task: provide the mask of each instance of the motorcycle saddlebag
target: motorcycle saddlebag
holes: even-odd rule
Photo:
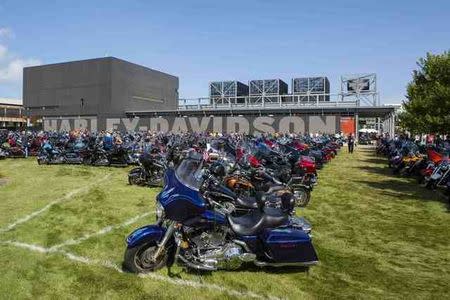
[[[266,229],[262,236],[265,246],[267,255],[271,258],[273,263],[304,263],[305,265],[317,263],[318,258],[310,237],[306,232],[299,228],[288,227],[286,228]]]
[[[82,160],[81,160],[80,156],[75,153],[66,153],[65,157],[67,162],[67,163],[72,164],[81,164]]]

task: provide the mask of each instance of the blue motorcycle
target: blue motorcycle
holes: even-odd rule
[[[310,228],[307,222],[287,215],[278,209],[261,206],[243,216],[231,216],[217,203],[213,203],[201,195],[209,184],[209,177],[203,168],[203,160],[200,154],[193,153],[184,158],[176,169],[167,170],[165,176],[165,185],[162,191],[157,197],[157,212],[158,220],[156,224],[142,227],[131,233],[126,239],[127,247],[124,257],[123,268],[135,273],[150,272],[180,262],[189,269],[212,271],[220,269],[236,269],[245,263],[252,263],[259,267],[270,266],[276,267],[291,266],[309,266],[318,263],[318,258],[309,234]]]

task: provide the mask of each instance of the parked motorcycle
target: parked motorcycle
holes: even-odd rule
[[[446,159],[441,162],[433,171],[431,175],[425,178],[425,184],[426,188],[431,189],[436,189],[437,187],[441,187],[445,188],[447,187],[447,183],[450,179],[450,164],[448,160]]]
[[[202,155],[191,155],[182,161],[178,168],[167,170],[164,190],[157,196],[159,220],[156,224],[142,227],[136,230],[127,237],[127,246],[124,257],[124,268],[135,273],[143,273],[157,270],[167,265],[179,262],[191,269],[211,271],[222,269],[237,269],[245,263],[252,263],[259,267],[270,266],[276,267],[293,266],[310,266],[319,262],[308,231],[310,227],[307,221],[301,222],[282,213],[279,209],[260,206],[244,216],[233,216],[223,212],[202,195],[201,190],[207,178],[202,172]]]
[[[129,172],[128,177],[129,184],[134,185],[155,187],[163,185],[164,174],[167,168],[167,164],[164,157],[158,152],[154,152],[152,153],[146,153],[139,156],[138,162],[139,166],[134,168]]]

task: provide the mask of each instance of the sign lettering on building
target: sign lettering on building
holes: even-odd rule
[[[176,133],[185,132],[201,132],[208,131],[213,132],[242,133],[249,134],[282,132],[283,133],[293,132],[298,133],[334,133],[340,130],[339,117],[335,116],[274,116],[276,117],[262,116],[257,117],[251,116],[212,116],[210,117],[178,117],[134,118],[98,118],[94,117],[84,118],[48,118],[44,119],[44,130],[66,132],[77,129],[87,129],[91,131],[96,131],[105,130],[112,131],[116,130],[133,132],[134,131],[145,131],[172,132]]]

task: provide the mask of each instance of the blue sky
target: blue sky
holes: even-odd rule
[[[378,76],[378,87],[383,103],[399,103],[404,98],[405,88],[418,59],[427,52],[439,53],[450,49],[450,1],[299,1],[126,1],[20,1],[1,0],[0,5],[0,97],[22,97],[20,69],[24,66],[98,57],[110,55],[176,75],[180,78],[180,97],[197,97],[208,96],[208,81],[236,79],[245,82],[251,79],[280,78],[290,83],[290,78],[297,76],[327,75],[330,79],[332,93],[339,90],[339,75],[344,74],[375,72]]]

